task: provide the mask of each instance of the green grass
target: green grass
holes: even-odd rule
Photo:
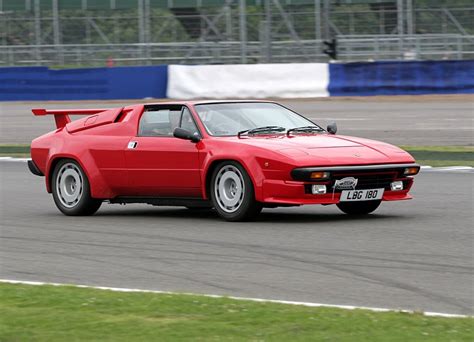
[[[420,165],[441,166],[474,166],[474,147],[470,146],[399,146],[411,154],[417,161]]]
[[[317,308],[271,303],[261,303],[223,298],[212,298],[201,296],[172,294],[128,293],[63,286],[43,286],[0,284],[0,341],[177,341],[186,340],[209,341],[472,341],[474,337],[474,318],[454,318],[426,317],[419,313],[413,314],[394,312],[373,312],[366,310],[348,310],[329,308]]]
[[[6,144],[4,145],[0,145],[0,157],[20,157],[24,158],[30,156],[30,146],[28,145],[14,144]]]
[[[403,145],[398,147],[408,151],[422,151],[443,152],[474,152],[474,146],[427,146],[407,145]]]
[[[443,166],[474,166],[474,147],[470,146],[399,146],[402,148],[412,154],[420,165]],[[23,157],[29,157],[29,152],[30,150],[29,145],[0,145],[0,156]]]

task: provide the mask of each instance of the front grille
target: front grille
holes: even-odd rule
[[[358,180],[357,185],[355,188],[356,190],[373,189],[377,189],[382,188],[386,190],[390,190],[390,184],[397,178],[398,174],[397,172],[383,172],[385,173],[377,172],[370,173],[364,172],[365,173],[351,172],[345,172],[343,173],[332,173],[330,182],[320,182],[322,183],[326,183],[328,193],[339,193],[345,190],[352,190],[350,189],[334,189],[334,185],[336,181],[342,179],[346,177],[353,177]],[[311,184],[305,184],[305,193],[311,194]],[[404,187],[406,185],[404,181]]]
[[[338,180],[347,177],[355,177],[358,181],[357,185],[355,189],[359,190],[368,189],[374,189],[379,188],[390,189],[390,185],[394,180],[398,174],[390,172],[391,173],[382,173],[360,174],[353,173],[347,174],[336,174],[332,175],[332,179],[330,185],[330,189],[332,190],[336,180]],[[340,192],[340,189],[336,189],[335,192]]]

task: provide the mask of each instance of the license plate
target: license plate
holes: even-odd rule
[[[340,202],[341,201],[363,201],[378,200],[382,199],[384,191],[383,187],[380,189],[354,190],[345,190],[341,192]]]

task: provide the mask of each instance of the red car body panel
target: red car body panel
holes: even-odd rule
[[[119,196],[170,197],[208,199],[208,183],[213,164],[223,160],[233,160],[239,162],[249,174],[254,186],[256,200],[272,205],[332,204],[339,203],[340,192],[316,196],[305,191],[305,186],[315,182],[299,181],[292,178],[291,173],[295,168],[403,164],[412,165],[415,161],[409,154],[395,146],[366,139],[330,134],[267,135],[248,137],[215,137],[209,135],[195,110],[196,101],[156,103],[152,105],[182,105],[188,107],[200,131],[202,140],[197,143],[168,136],[154,137],[138,136],[138,124],[145,107],[141,105],[110,109],[48,111],[43,109],[33,109],[34,115],[55,115],[57,130],[46,134],[34,140],[31,145],[32,160],[45,177],[47,190],[51,192],[51,176],[55,163],[62,158],[74,159],[79,163],[89,179],[92,197],[102,199],[113,199]],[[403,191],[386,190],[383,197],[385,201],[410,199],[408,192],[412,184],[412,177],[393,177],[397,180],[402,180],[406,183]],[[68,114],[85,114],[89,116],[73,121],[69,119]],[[128,144],[137,142],[137,149],[129,149]]]

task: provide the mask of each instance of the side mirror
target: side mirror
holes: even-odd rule
[[[329,134],[336,134],[337,130],[337,124],[334,122],[332,123],[327,126],[327,130]]]
[[[201,141],[201,138],[197,132],[195,133],[194,134],[187,130],[179,127],[177,127],[173,132],[173,136],[180,139],[189,140],[195,143]]]

